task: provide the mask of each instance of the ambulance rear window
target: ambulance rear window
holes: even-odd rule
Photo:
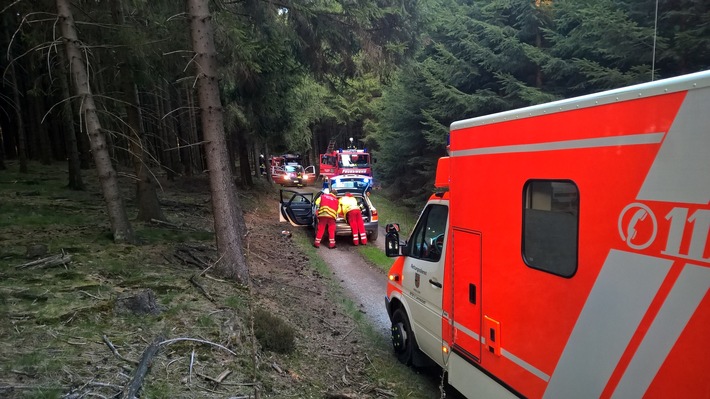
[[[522,252],[525,263],[530,267],[564,277],[570,277],[574,275],[577,269],[579,205],[579,191],[574,182],[567,180],[531,180],[524,185],[524,195]]]

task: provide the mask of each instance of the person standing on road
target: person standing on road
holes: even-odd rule
[[[322,239],[326,229],[328,230],[329,244],[329,248],[335,248],[336,244],[335,237],[335,233],[336,227],[335,222],[339,205],[338,199],[335,195],[331,194],[329,188],[324,188],[321,195],[319,197],[315,202],[317,209],[316,214],[318,218],[318,222],[316,235],[314,243],[314,247],[319,248]]]
[[[359,244],[366,245],[367,243],[367,236],[361,211],[356,198],[349,192],[340,198],[339,203],[341,213],[345,215],[346,219],[352,230],[353,244],[358,246]]]

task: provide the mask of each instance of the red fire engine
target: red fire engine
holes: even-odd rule
[[[432,195],[406,243],[400,244],[396,225],[388,225],[386,247],[387,256],[399,256],[390,269],[386,305],[392,324],[392,340],[397,358],[406,364],[420,363],[426,356],[446,370],[449,384],[468,397],[591,398],[710,398],[710,244],[710,71],[707,71],[452,123],[450,130],[450,155],[439,160],[435,182],[438,192]]]
[[[370,155],[366,149],[357,149],[352,144],[353,139],[350,138],[351,146],[346,149],[335,149],[335,142],[333,139],[330,143],[326,153],[320,155],[320,166],[319,171],[321,178],[325,180],[338,175],[355,174],[359,175],[372,176],[371,160]]]

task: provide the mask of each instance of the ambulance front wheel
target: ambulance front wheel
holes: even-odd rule
[[[391,337],[395,354],[400,362],[406,365],[412,365],[416,351],[418,350],[416,340],[406,313],[404,309],[400,308],[395,311],[392,317]]]

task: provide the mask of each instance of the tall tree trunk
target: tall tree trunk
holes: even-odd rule
[[[5,145],[3,131],[1,124],[0,127],[0,170],[6,170],[5,159]]]
[[[165,127],[165,135],[163,145],[163,151],[167,174],[167,179],[172,182],[175,178],[178,161],[178,151],[174,149],[177,145],[175,122],[173,115],[167,115],[171,108],[171,87],[167,82],[163,82],[163,94],[160,109],[160,115]]]
[[[136,188],[136,197],[138,209],[137,219],[141,221],[149,221],[153,219],[165,221],[165,217],[160,206],[156,188],[157,183],[149,168],[149,160],[146,154],[146,148],[145,131],[143,125],[139,98],[135,83],[134,73],[131,67],[129,51],[121,50],[117,52],[122,59],[119,66],[119,74],[123,92],[128,124],[130,131],[127,137],[135,173],[137,177]],[[124,17],[120,0],[113,0],[111,13],[115,24],[120,26],[124,24]]]
[[[85,186],[82,179],[76,131],[74,128],[74,121],[71,101],[66,100],[62,104],[62,116],[63,124],[66,134],[65,141],[68,157],[68,175],[69,175],[68,188],[75,190],[84,190]],[[59,61],[59,79],[62,97],[63,99],[67,99],[71,98],[66,67],[67,59],[63,48],[57,52]]]
[[[19,171],[22,173],[28,173],[26,145],[26,135],[23,121],[22,108],[19,92],[20,92],[18,85],[17,72],[13,64],[10,65],[13,84],[12,82],[13,90],[13,100],[15,104],[15,112],[17,120],[17,134],[18,140],[17,140],[19,160],[20,162],[20,167]]]
[[[156,188],[157,183],[154,176],[149,169],[145,148],[147,144],[143,139],[145,135],[142,122],[139,99],[133,77],[128,65],[124,63],[121,67],[120,75],[122,81],[130,134],[128,138],[130,151],[133,158],[133,166],[137,177],[136,190],[136,196],[138,207],[137,219],[142,221],[159,220],[166,220],[159,203]]]
[[[226,277],[235,278],[239,283],[246,284],[249,280],[248,266],[243,251],[243,238],[246,232],[246,228],[230,168],[223,119],[223,113],[219,92],[216,53],[207,0],[188,0],[188,13],[190,17],[191,36],[193,49],[196,54],[194,61],[198,77],[197,88],[205,146],[206,159],[209,172],[211,194],[217,246],[221,259],[216,266],[217,270]]]
[[[123,200],[120,192],[116,173],[111,162],[107,147],[106,139],[102,131],[89,85],[86,69],[81,52],[78,47],[78,39],[70,7],[69,0],[56,0],[59,23],[73,79],[74,89],[82,104],[82,110],[92,151],[108,212],[114,241],[118,243],[128,242],[132,243],[136,241],[128,218]]]
[[[249,151],[251,155],[249,159],[253,160],[253,164],[252,165],[256,179],[260,179],[261,178],[260,167],[260,159],[259,155],[258,144],[255,143],[250,146],[250,150]]]
[[[248,147],[248,141],[243,132],[235,131],[234,133],[237,139],[236,141],[238,154],[239,158],[239,166],[241,177],[242,183],[250,187],[252,187],[254,184],[251,173],[251,167],[249,162]]]
[[[178,85],[176,89],[177,93],[175,97],[177,102],[178,108],[177,116],[179,121],[178,126],[178,134],[180,142],[180,150],[179,150],[182,167],[182,173],[187,176],[192,176],[191,162],[190,133],[189,133],[192,128],[192,124],[189,119],[192,112],[189,100],[186,105],[181,94],[183,94]],[[189,99],[189,89],[185,89],[185,99]]]
[[[204,166],[202,162],[200,149],[197,143],[200,143],[197,130],[197,116],[195,112],[197,108],[194,98],[192,88],[186,88],[188,105],[188,112],[190,129],[188,131],[188,135],[189,139],[188,142],[190,154],[190,169],[198,173],[204,170]]]

